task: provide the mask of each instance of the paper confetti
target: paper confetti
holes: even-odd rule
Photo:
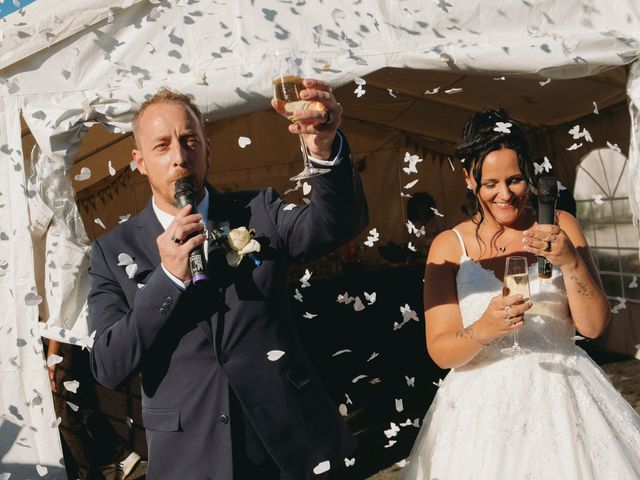
[[[301,288],[305,288],[310,287],[310,283],[308,281],[311,277],[313,272],[311,272],[307,269],[305,269],[305,273],[304,274],[300,279],[301,284]]]
[[[80,383],[76,380],[70,380],[72,381],[67,381],[63,382],[63,385],[65,389],[73,393],[77,393],[77,390],[80,385]]]
[[[284,351],[278,350],[272,350],[267,353],[267,356],[268,360],[272,361],[276,361],[282,357],[285,353]]]
[[[328,460],[321,462],[315,467],[314,466],[313,472],[314,474],[319,475],[326,472],[330,470],[330,462],[331,461]]]
[[[241,136],[238,139],[238,143],[239,147],[243,149],[252,143],[251,139],[247,137]]]
[[[496,126],[493,130],[499,133],[507,133],[505,134],[511,133],[510,127],[512,126],[512,123],[508,122],[496,122]]]
[[[543,161],[542,164],[538,164],[537,162],[533,162],[534,166],[534,175],[538,175],[542,174],[543,171],[548,172],[553,168],[552,165],[547,157],[545,156]]]
[[[74,178],[77,181],[83,181],[87,180],[91,177],[92,173],[90,169],[86,167],[82,167],[79,174],[75,175]]]

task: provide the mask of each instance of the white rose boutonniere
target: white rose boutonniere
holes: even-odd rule
[[[254,253],[261,251],[261,246],[259,242],[253,238],[255,231],[252,229],[248,229],[245,227],[238,227],[230,231],[227,237],[227,243],[229,248],[226,254],[226,259],[229,265],[233,267],[238,267],[244,256],[249,255],[257,266],[262,263]]]

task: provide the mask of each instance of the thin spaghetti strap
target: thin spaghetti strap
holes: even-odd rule
[[[453,232],[455,233],[459,240],[461,246],[462,252],[462,253],[461,257],[465,257],[468,258],[467,252],[466,249],[462,236],[458,230],[454,228],[453,227]]]

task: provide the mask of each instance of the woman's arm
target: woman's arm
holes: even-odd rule
[[[464,327],[457,297],[456,276],[458,265],[455,259],[460,257],[459,245],[454,232],[449,230],[438,235],[434,240],[430,249],[425,272],[424,300],[427,347],[430,356],[440,368],[454,368],[462,366],[474,358],[491,340],[518,330],[523,327],[523,313],[532,306],[528,303],[522,303],[522,296],[518,295],[503,297],[499,295],[493,298],[482,316],[470,326]],[[505,306],[509,306],[508,312],[514,324],[505,318]]]
[[[531,239],[531,243],[526,250],[546,257],[554,266],[562,271],[572,318],[577,329],[581,335],[590,338],[595,338],[601,335],[608,324],[610,313],[610,307],[603,290],[599,275],[584,235],[576,219],[569,213],[559,210],[557,225],[536,225],[533,235],[528,235]],[[548,238],[552,239],[550,252],[545,250]]]

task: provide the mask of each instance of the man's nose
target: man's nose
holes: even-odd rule
[[[185,166],[187,156],[183,146],[179,143],[175,143],[172,152],[172,161],[174,165],[179,166]]]

